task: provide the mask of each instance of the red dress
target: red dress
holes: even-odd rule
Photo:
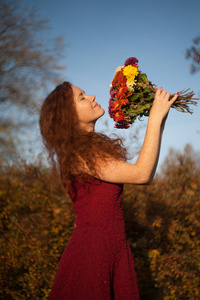
[[[131,250],[125,234],[125,226],[123,218],[122,201],[123,185],[110,183],[93,178],[90,179],[91,183],[84,184],[77,181],[74,183],[70,193],[71,198],[74,203],[72,207],[76,213],[76,225],[68,244],[62,255],[50,296],[49,300],[138,300],[139,298],[137,282]]]

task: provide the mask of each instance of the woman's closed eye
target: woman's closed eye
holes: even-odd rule
[[[86,92],[82,91],[79,96],[80,97],[80,101],[85,100],[85,93]]]

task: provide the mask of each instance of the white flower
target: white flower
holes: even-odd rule
[[[118,71],[122,71],[120,70],[125,66],[120,66],[116,68],[115,75]]]
[[[127,86],[128,90],[130,93],[134,93],[135,91],[133,87],[131,86]]]
[[[127,79],[127,83],[132,86],[135,86],[137,84],[137,80],[128,81]]]
[[[130,82],[128,81],[127,80],[126,85],[128,89],[128,90],[130,93],[134,93],[135,90],[134,90],[133,86],[136,85],[136,80],[134,80]]]

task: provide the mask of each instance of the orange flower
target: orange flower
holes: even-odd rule
[[[119,86],[118,79],[118,78],[120,71],[116,72],[116,73],[113,80],[112,81],[112,86],[115,87]]]
[[[125,99],[121,99],[121,106],[124,105],[128,104],[129,101],[128,98],[123,98]]]
[[[121,104],[119,100],[116,100],[113,104],[113,108],[112,106],[111,111],[116,111],[120,109],[121,108]]]
[[[125,118],[124,114],[120,111],[118,111],[114,116],[113,118],[115,122],[119,122],[125,120]]]
[[[127,80],[122,71],[120,71],[118,75],[118,83],[121,85],[126,84],[126,82]]]
[[[126,80],[127,82],[125,75],[124,77],[123,72],[122,70],[117,72],[116,73],[112,82],[112,85],[113,87],[117,87],[123,84],[126,84]]]
[[[127,88],[126,84],[124,84],[120,85],[117,89],[118,89],[116,96],[117,98],[121,99],[126,98]]]

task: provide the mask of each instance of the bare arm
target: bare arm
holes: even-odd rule
[[[146,184],[151,182],[155,173],[156,168],[160,151],[161,139],[165,121],[169,110],[172,104],[174,103],[178,96],[177,93],[169,102],[170,93],[168,93],[162,89],[157,89],[153,105],[151,109],[144,141],[141,151],[137,160],[136,164],[129,163],[119,160],[115,160],[111,159],[105,164],[98,162],[100,166],[100,171],[99,176],[102,180],[115,183],[123,183],[142,184]]]

